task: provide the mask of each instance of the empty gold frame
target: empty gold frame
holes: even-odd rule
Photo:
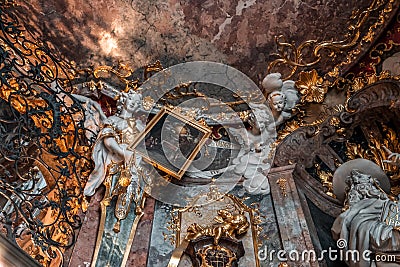
[[[144,160],[152,165],[156,168],[180,180],[191,163],[196,157],[207,140],[211,134],[211,129],[206,126],[179,113],[175,110],[163,107],[159,113],[147,124],[145,129],[129,147],[129,149],[134,151],[142,156]]]

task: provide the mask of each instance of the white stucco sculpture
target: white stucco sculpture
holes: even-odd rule
[[[253,114],[250,116],[248,121],[252,128],[247,130],[230,128],[229,130],[237,139],[241,145],[242,149],[236,158],[232,161],[233,165],[233,170],[236,174],[243,175],[244,179],[243,187],[245,187],[246,191],[252,194],[270,194],[270,189],[267,177],[262,173],[266,170],[270,168],[270,163],[267,162],[270,155],[270,144],[274,141],[275,135],[275,131],[268,131],[267,127],[274,121],[270,109],[264,104],[249,104]]]
[[[264,90],[264,94],[267,95],[267,101],[272,112],[274,117],[274,122],[268,125],[268,130],[278,127],[292,116],[292,110],[296,105],[300,99],[299,93],[295,87],[295,82],[291,80],[281,81],[281,73],[272,73],[267,75],[264,79],[262,83]]]
[[[139,132],[143,131],[144,125],[142,121],[135,117],[136,113],[142,109],[142,95],[130,89],[128,93],[121,93],[117,103],[117,112],[114,116],[106,117],[97,103],[85,97],[79,96],[77,98],[85,103],[87,110],[86,115],[91,117],[87,118],[85,126],[88,128],[92,127],[96,128],[95,125],[99,125],[99,131],[96,142],[93,149],[92,156],[95,165],[94,169],[91,173],[84,189],[84,196],[92,196],[97,188],[102,184],[106,176],[107,168],[111,163],[117,163],[129,173],[132,175],[132,183],[137,183],[137,171],[135,165],[140,164],[140,156],[135,155],[135,159],[131,159],[133,152],[127,149]]]
[[[248,121],[251,127],[246,131],[239,131],[233,128],[229,129],[232,134],[237,137],[243,148],[235,160],[233,161],[234,167],[233,171],[237,174],[243,174],[244,180],[243,185],[248,192],[254,194],[268,194],[270,190],[267,178],[263,173],[270,168],[271,150],[270,144],[276,139],[276,128],[292,116],[292,110],[298,102],[300,97],[294,85],[294,81],[288,80],[282,82],[280,73],[271,73],[266,76],[262,83],[267,99],[266,103],[248,103],[252,113]]]
[[[396,254],[400,249],[400,232],[392,222],[388,223],[387,216],[383,216],[390,205],[398,205],[387,196],[390,191],[389,180],[379,166],[372,162],[364,159],[357,159],[345,163],[338,168],[334,176],[334,191],[340,201],[344,201],[345,211],[337,217],[331,229],[334,240],[343,239],[346,243],[345,252],[349,251],[358,251],[361,256],[366,250],[376,253]],[[383,263],[379,263],[372,261],[371,254],[368,254],[371,258],[360,256],[359,259],[353,261],[351,258],[345,259],[347,263],[350,267],[385,266],[397,266]],[[396,218],[396,214],[389,214],[385,214]],[[347,186],[345,188],[343,182],[344,180]]]

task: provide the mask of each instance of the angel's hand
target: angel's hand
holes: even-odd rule
[[[383,148],[385,151],[385,152],[389,154],[387,160],[383,160],[383,162],[395,165],[400,166],[400,155],[399,153],[395,153],[389,150],[387,147],[383,146]]]
[[[126,149],[123,150],[124,156],[124,158],[125,164],[129,164],[131,160],[133,153],[133,151]]]

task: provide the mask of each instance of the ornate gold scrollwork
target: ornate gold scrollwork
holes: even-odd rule
[[[289,69],[289,73],[287,73],[283,79],[289,79],[299,72],[298,79],[295,84],[302,96],[300,105],[297,107],[298,115],[294,121],[288,121],[285,128],[278,133],[278,139],[281,140],[300,126],[317,125],[322,121],[318,118],[313,122],[307,124],[303,122],[304,108],[307,103],[322,103],[329,89],[335,87],[340,89],[347,88],[347,98],[365,86],[373,83],[379,80],[390,78],[400,79],[399,77],[392,77],[386,72],[382,72],[378,75],[375,68],[376,64],[372,67],[376,73],[361,74],[357,76],[341,77],[341,71],[345,65],[349,65],[354,62],[361,52],[364,45],[373,41],[380,26],[384,24],[393,10],[394,0],[373,0],[365,10],[355,10],[349,19],[349,23],[348,31],[340,41],[325,41],[309,40],[297,46],[293,43],[288,42],[283,35],[276,37],[277,49],[277,53],[273,54],[278,58],[268,64],[267,73],[275,72],[279,64]],[[316,69],[310,69],[322,61],[324,53],[328,51],[328,57],[334,59],[340,54],[346,56],[345,60],[335,64],[332,69],[322,76],[317,73]],[[377,44],[373,50],[377,55],[381,55]],[[361,35],[365,25],[369,26],[365,34]],[[386,45],[392,47],[394,43],[394,41]],[[373,58],[371,52],[369,57]]]
[[[256,266],[259,267],[259,262],[256,256],[260,245],[259,241],[260,227],[261,220],[258,208],[258,203],[253,203],[250,207],[243,203],[247,199],[240,199],[230,194],[222,195],[213,183],[210,187],[210,191],[195,197],[191,205],[187,207],[173,210],[171,214],[171,219],[168,223],[168,228],[172,234],[168,235],[164,233],[164,238],[169,240],[178,247],[172,254],[169,267],[176,266],[183,252],[191,240],[195,240],[201,237],[212,237],[214,241],[209,247],[213,249],[217,249],[221,246],[220,241],[221,237],[228,237],[234,240],[244,235],[250,228],[255,258]],[[199,216],[199,218],[204,218],[203,222],[189,224],[185,220],[194,216]],[[214,210],[215,217],[212,217],[215,223],[205,222],[210,215],[210,210]],[[200,257],[206,257],[204,262],[207,262],[206,252],[208,247],[203,247]],[[198,206],[205,199],[209,200],[214,200],[214,202]],[[215,208],[217,208],[217,212],[215,215]],[[231,265],[222,265],[226,267]],[[186,228],[183,231],[182,227]]]
[[[395,131],[386,125],[382,124],[383,133],[382,140],[380,140],[372,135],[368,136],[368,148],[365,148],[360,144],[348,142],[346,144],[346,154],[349,159],[362,158],[368,159],[374,162],[380,166],[388,175],[391,181],[400,181],[400,166],[393,164],[389,164],[385,162],[388,158],[389,154],[387,153],[386,148],[392,151],[400,151],[400,144],[399,140]],[[397,196],[400,192],[400,187],[395,185],[392,189],[392,194]]]
[[[0,1],[0,5],[1,5],[7,8],[17,6],[18,4],[14,1],[16,0],[2,0]]]
[[[372,48],[362,61],[358,64],[360,69],[361,70],[355,70],[351,72],[346,74],[342,81],[342,84],[347,86],[347,97],[349,98],[355,93],[363,88],[368,85],[370,85],[378,81],[386,79],[400,80],[400,76],[393,75],[390,71],[382,69],[379,73],[378,69],[378,65],[382,63],[382,57],[384,56],[394,48],[399,46],[398,38],[397,36],[400,28],[399,24],[400,20],[400,16],[397,15],[395,27],[387,32],[386,36],[382,37],[380,41],[376,44]],[[383,21],[381,15],[379,19]]]
[[[393,10],[393,6],[394,0],[375,0],[364,10],[355,10],[350,18],[348,30],[343,39],[339,41],[325,41],[319,42],[316,40],[308,40],[296,47],[295,44],[289,43],[282,35],[278,36],[275,40],[278,47],[278,52],[273,55],[279,57],[269,64],[267,72],[269,73],[278,65],[282,64],[290,67],[290,73],[284,79],[289,79],[297,72],[299,68],[312,67],[321,61],[322,57],[322,51],[328,51],[329,58],[335,58],[337,54],[347,51],[346,60],[339,63],[327,74],[331,77],[338,78],[340,73],[339,69],[343,66],[351,63],[355,60],[356,56],[360,54],[363,43],[371,42],[376,33],[377,28],[384,23],[387,18],[387,14]],[[375,20],[369,28],[365,36],[361,37],[362,26],[374,19]],[[378,18],[371,16],[372,12],[380,10]],[[306,52],[310,56],[306,58]],[[311,51],[309,54],[305,51]]]
[[[373,66],[374,72],[375,73],[367,73],[359,76],[355,78],[351,81],[350,80],[346,80],[346,81],[349,85],[349,89],[347,92],[347,98],[349,98],[356,92],[364,88],[364,87],[385,79],[392,79],[399,80],[400,78],[400,77],[395,77],[391,76],[389,72],[385,71],[381,72],[378,76],[375,66]]]
[[[15,184],[9,184],[10,176],[4,180],[4,173],[1,174],[2,187],[7,186],[7,194],[2,194],[13,207],[3,214],[10,218],[13,224],[7,231],[15,227],[24,227],[24,236],[13,236],[14,242],[45,266],[62,264],[62,257],[66,247],[72,246],[75,241],[75,230],[82,225],[78,215],[83,202],[82,186],[91,171],[91,165],[89,153],[91,142],[85,138],[85,129],[82,122],[84,112],[71,95],[70,79],[74,78],[75,68],[73,62],[68,62],[52,51],[19,23],[18,18],[13,12],[3,9],[14,5],[15,1],[3,1],[0,7],[1,19],[0,41],[2,77],[0,84],[0,96],[3,108],[12,110],[13,116],[23,118],[13,122],[12,116],[6,119],[19,127],[19,129],[30,129],[25,132],[19,130],[14,143],[21,145],[22,150],[14,149],[13,153],[19,153],[18,157],[11,157],[17,167],[22,162],[29,166],[28,173],[16,167]],[[36,175],[31,174],[32,170],[36,170],[44,180],[44,188]],[[30,183],[29,189],[21,191],[20,187],[26,182]],[[9,141],[2,139],[6,145]],[[30,158],[29,162],[23,159]],[[3,151],[1,157],[5,156]]]
[[[103,77],[107,74],[111,73],[117,76],[119,80],[123,82],[126,86],[124,91],[126,92],[130,90],[131,89],[137,89],[139,84],[139,80],[138,79],[134,80],[128,79],[133,74],[134,70],[127,65],[120,62],[116,68],[109,66],[100,66],[94,69],[93,74],[95,78],[98,78]]]
[[[317,174],[322,183],[322,184],[325,189],[325,193],[329,196],[333,198],[337,198],[336,197],[333,192],[333,182],[332,184],[333,179],[333,175],[332,173],[321,170],[321,165],[319,164],[315,164]]]
[[[162,69],[163,71],[163,67],[160,61],[158,59],[155,63],[151,64],[148,65],[144,67],[144,79],[146,80],[150,77],[152,73],[161,71]]]
[[[205,236],[214,237],[214,245],[218,245],[221,237],[225,236],[236,240],[238,236],[244,234],[248,229],[250,225],[248,221],[246,216],[242,212],[236,213],[232,213],[226,209],[222,209],[218,211],[218,215],[213,220],[218,224],[211,226],[202,226],[196,223],[190,225],[187,230],[187,234],[185,238],[189,240],[194,240],[200,237]]]

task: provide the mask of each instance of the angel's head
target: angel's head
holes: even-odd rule
[[[286,95],[282,92],[278,91],[274,91],[270,93],[268,97],[268,102],[270,106],[270,108],[278,112],[282,112],[285,106],[286,100]]]
[[[131,90],[126,93],[122,92],[118,100],[117,104],[117,108],[119,115],[124,110],[125,112],[132,113],[136,112],[141,106],[142,104],[142,98],[141,94],[138,93],[133,90]]]
[[[232,217],[231,211],[230,213],[229,211],[225,209],[222,209],[217,211],[218,215],[225,219],[231,217]]]
[[[345,206],[351,206],[361,200],[369,198],[376,198],[383,199],[388,198],[384,191],[379,189],[380,188],[379,181],[370,175],[362,173],[355,169],[350,172],[350,175],[346,178],[347,188],[346,187],[347,194],[347,198],[345,201]]]

